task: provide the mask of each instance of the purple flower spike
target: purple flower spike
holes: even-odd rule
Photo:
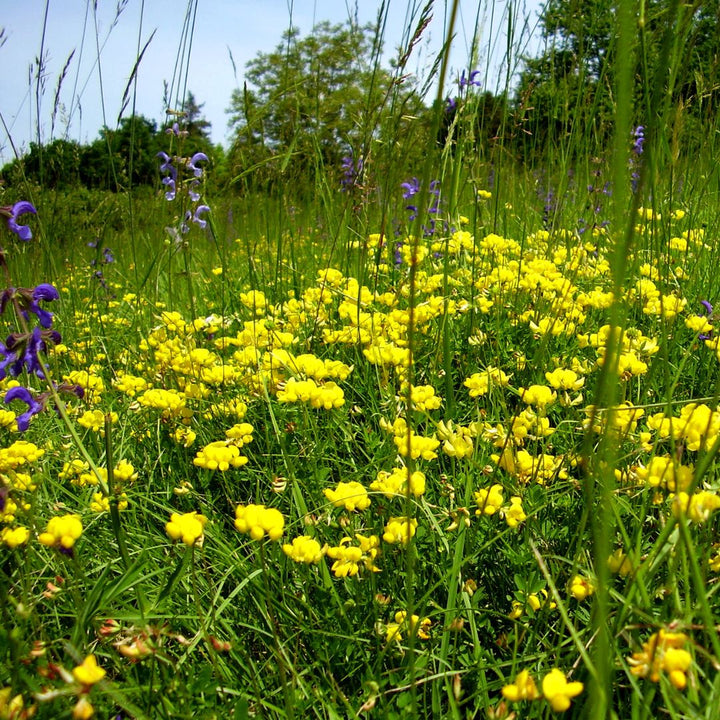
[[[713,312],[713,306],[709,301],[705,300],[700,300],[701,304],[705,307],[706,310],[708,315],[711,315]]]
[[[12,206],[8,220],[8,228],[19,237],[22,241],[29,241],[32,237],[32,233],[30,227],[26,225],[18,225],[17,218],[24,214],[28,213],[37,214],[35,207],[28,201],[19,201]]]
[[[20,400],[28,405],[28,410],[16,417],[17,426],[19,431],[23,432],[28,429],[30,420],[34,415],[42,411],[44,408],[43,402],[38,402],[26,388],[21,386],[16,386],[7,391],[3,400],[7,404],[15,400]]]
[[[203,169],[200,167],[196,167],[196,163],[205,161],[209,161],[207,155],[201,152],[193,154],[188,164],[188,168],[192,170],[196,178],[197,177],[201,177],[203,173]]]

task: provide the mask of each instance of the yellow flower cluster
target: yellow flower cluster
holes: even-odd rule
[[[73,514],[67,514],[62,516],[57,516],[50,519],[44,532],[39,535],[38,539],[41,544],[51,547],[56,547],[63,550],[71,550],[77,540],[81,537],[83,530],[82,522],[79,515]]]
[[[280,511],[274,508],[267,508],[263,505],[255,504],[238,505],[236,511],[235,528],[243,534],[249,534],[253,540],[260,540],[267,536],[271,540],[277,540],[282,536],[284,529],[284,518]]]
[[[12,443],[9,447],[0,449],[0,472],[5,473],[11,470],[15,470],[19,467],[35,462],[44,455],[45,450],[37,447],[35,444],[24,440],[19,440]]]
[[[566,676],[559,668],[554,668],[545,675],[542,681],[542,696],[533,678],[527,670],[522,670],[516,677],[514,682],[503,687],[502,692],[503,696],[511,702],[534,701],[544,697],[554,712],[564,712],[570,708],[572,699],[581,693],[584,688],[583,683],[575,681],[569,683]]]
[[[241,455],[239,447],[231,441],[216,441],[210,443],[197,452],[196,456],[193,460],[193,464],[199,467],[211,470],[218,470],[224,472],[231,468],[237,468],[244,465],[249,461],[246,456]]]
[[[568,587],[570,593],[576,600],[581,601],[594,593],[595,589],[595,584],[589,579],[579,575],[575,575],[571,580]]]
[[[350,482],[339,482],[335,489],[325,489],[323,492],[327,499],[336,507],[342,507],[351,512],[357,510],[362,511],[370,507],[371,501],[366,489],[363,485],[355,481]]]
[[[628,662],[631,666],[631,671],[634,675],[647,678],[654,682],[659,682],[662,673],[666,673],[671,683],[678,689],[684,689],[687,683],[686,674],[692,663],[692,657],[688,651],[684,649],[688,639],[684,633],[672,632],[661,629],[649,638],[643,645],[641,651],[633,653]]]
[[[391,517],[387,523],[382,537],[384,541],[390,544],[401,544],[406,545],[414,536],[418,525],[417,520],[413,518],[397,517]]]
[[[299,380],[291,377],[277,393],[277,400],[282,403],[306,402],[315,408],[323,408],[328,410],[341,407],[345,402],[343,390],[333,381],[328,381],[319,386],[313,379]]]
[[[316,564],[320,562],[326,550],[317,540],[306,535],[302,535],[294,538],[290,544],[283,544],[283,552],[289,557],[297,563]]]
[[[404,639],[404,634],[416,635],[420,640],[428,640],[430,637],[429,632],[432,622],[428,617],[420,618],[421,617],[413,613],[408,619],[408,613],[402,610],[395,613],[394,622],[388,622],[384,627],[385,639],[388,644],[392,642],[399,643]]]
[[[204,528],[207,522],[207,517],[194,511],[189,513],[172,513],[170,520],[166,525],[166,530],[169,537],[175,541],[181,540],[186,545],[190,547],[203,540],[204,534]]]
[[[382,493],[389,498],[396,496],[405,496],[409,493],[416,497],[420,497],[425,493],[426,481],[424,473],[417,471],[410,473],[410,469],[404,466],[395,468],[390,472],[386,471],[380,471],[377,475],[376,480],[371,483],[370,488],[373,491]]]
[[[335,561],[330,568],[336,577],[351,577],[358,574],[361,564],[368,570],[375,572],[379,571],[375,564],[375,560],[379,552],[379,537],[372,535],[367,537],[359,534],[355,534],[358,545],[352,545],[352,538],[344,537],[337,546],[327,548],[326,552],[327,556]]]

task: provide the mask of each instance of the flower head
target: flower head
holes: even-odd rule
[[[76,514],[65,514],[67,515],[53,517],[49,521],[45,532],[40,534],[38,539],[41,544],[51,547],[56,547],[62,551],[71,551],[76,541],[82,534],[83,528],[80,516]]]
[[[203,169],[201,167],[197,167],[197,163],[202,162],[207,162],[208,160],[207,155],[201,152],[197,152],[190,159],[187,166],[193,173],[196,178],[201,177],[203,173]]]
[[[564,712],[570,707],[572,698],[580,694],[583,690],[583,683],[579,682],[568,682],[565,675],[561,670],[554,668],[542,679],[542,691],[544,696],[555,712]]]
[[[170,521],[166,525],[166,531],[172,540],[181,540],[189,547],[194,545],[203,538],[204,531],[204,527],[207,522],[207,517],[194,511],[182,514],[172,513]]]
[[[7,218],[8,229],[19,237],[22,241],[28,241],[32,239],[32,232],[29,226],[25,225],[19,225],[17,221],[20,216],[28,213],[37,214],[37,211],[31,203],[23,200],[18,202],[11,206],[0,208],[0,213]]]
[[[28,429],[30,420],[34,415],[40,412],[44,409],[44,403],[36,400],[32,395],[29,390],[21,386],[17,386],[12,388],[5,393],[4,402],[9,403],[16,399],[20,400],[28,405],[28,409],[16,418],[17,427],[19,431],[23,432]]]
[[[516,677],[513,683],[503,686],[502,691],[503,697],[512,702],[516,702],[524,700],[535,700],[541,697],[540,693],[533,678],[527,670],[522,670]]]
[[[105,677],[106,671],[98,666],[95,656],[91,654],[86,657],[82,664],[75,667],[72,672],[74,679],[83,685],[88,686],[95,684]]]
[[[255,540],[261,540],[267,535],[270,540],[277,540],[282,536],[284,528],[284,518],[281,512],[274,508],[267,508],[263,505],[250,504],[236,506],[235,528],[242,533],[247,533]]]

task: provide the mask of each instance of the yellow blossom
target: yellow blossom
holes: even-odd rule
[[[512,496],[510,499],[510,505],[502,508],[500,512],[509,527],[514,529],[519,524],[525,521],[527,517],[522,506],[522,499],[518,496]]]
[[[282,536],[284,528],[284,518],[280,511],[274,508],[267,508],[263,505],[250,504],[236,506],[235,528],[242,533],[249,534],[253,540],[261,540],[267,535],[270,540],[277,540]]]
[[[204,528],[207,522],[207,517],[194,511],[193,512],[181,514],[172,512],[170,521],[166,525],[166,531],[170,538],[175,541],[180,540],[188,546],[193,546],[197,542],[202,540],[204,532]]]
[[[539,699],[541,695],[534,680],[527,670],[522,670],[516,677],[514,682],[503,687],[501,692],[504,698],[512,702],[517,702],[526,700],[530,701]]]
[[[193,461],[194,465],[211,470],[219,470],[223,472],[227,470],[231,467],[236,468],[244,465],[249,461],[246,456],[241,455],[239,448],[235,444],[228,441],[217,441],[208,444],[197,452],[196,456]]]
[[[283,552],[295,562],[309,564],[317,564],[321,559],[325,550],[317,540],[305,535],[294,538],[290,544],[283,544]]]
[[[408,491],[414,496],[418,497],[424,494],[426,483],[425,475],[419,471],[415,471],[411,473],[407,467],[397,467],[390,472],[386,471],[379,471],[376,480],[371,483],[370,489],[374,491],[383,493],[386,497],[401,496],[407,495]]]
[[[349,482],[339,482],[335,490],[327,489],[323,491],[327,499],[336,507],[342,507],[351,512],[357,510],[363,511],[369,507],[371,502],[367,491],[363,485],[355,481]]]
[[[642,646],[642,651],[634,653],[628,660],[633,674],[640,677],[645,677],[654,682],[659,682],[661,672],[666,672],[671,682],[677,689],[684,689],[687,683],[686,673],[692,662],[692,658],[690,654],[684,647],[688,639],[684,633],[670,632],[661,629],[649,638]]]
[[[576,600],[581,601],[594,593],[595,587],[592,581],[579,575],[575,575],[569,584],[569,592]]]
[[[527,388],[519,388],[519,393],[522,401],[529,405],[537,406],[539,409],[543,409],[548,405],[552,404],[557,399],[557,393],[547,386],[539,385],[532,385]]]
[[[21,525],[13,527],[3,527],[0,533],[0,541],[9,547],[14,548],[27,543],[30,535],[29,529]]]
[[[581,682],[568,682],[565,675],[561,670],[554,668],[543,678],[542,685],[543,696],[548,701],[555,712],[563,712],[570,708],[572,698],[578,695],[582,692],[584,687]]]
[[[75,514],[65,514],[67,515],[53,517],[49,521],[45,532],[40,534],[38,538],[41,544],[51,547],[58,547],[65,550],[70,550],[82,534],[83,528],[80,516]]]
[[[386,525],[383,535],[383,540],[390,544],[407,544],[415,534],[417,526],[417,520],[413,518],[395,517],[391,517]]]
[[[501,508],[504,502],[503,493],[503,487],[499,484],[494,484],[488,489],[481,489],[474,493],[475,501],[478,506],[475,515],[491,515]]]
[[[95,656],[91,654],[86,657],[82,664],[77,666],[72,670],[72,674],[76,681],[83,685],[88,686],[95,684],[105,677],[106,671],[98,666]]]

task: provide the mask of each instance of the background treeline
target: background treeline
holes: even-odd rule
[[[244,84],[231,93],[228,110],[231,141],[228,148],[211,145],[209,126],[193,93],[163,124],[141,116],[124,117],[115,129],[104,128],[89,146],[61,138],[43,145],[31,143],[26,154],[5,166],[0,173],[6,186],[28,181],[50,188],[77,187],[116,190],[159,185],[157,153],[191,154],[204,151],[211,160],[213,184],[239,192],[303,191],[331,178],[356,188],[373,187],[365,180],[413,175],[430,154],[437,157],[461,144],[468,162],[535,164],[560,157],[568,163],[568,148],[582,148],[582,156],[604,153],[613,135],[616,52],[614,5],[606,0],[549,0],[540,16],[541,49],[533,56],[513,57],[509,46],[504,62],[509,71],[494,90],[484,86],[484,73],[471,67],[446,82],[446,98],[433,101],[432,81],[439,69],[439,62],[424,87],[416,84],[406,66],[410,52],[399,56],[390,68],[381,67],[381,27],[320,23],[309,37],[291,28],[274,51],[260,54],[246,66]],[[681,142],[688,150],[713,134],[720,87],[720,0],[679,3],[672,0],[645,0],[640,5],[634,85],[634,124],[671,129],[665,151],[671,160]],[[408,48],[421,36],[426,17],[420,17],[415,36],[408,36]],[[176,119],[181,123],[182,138],[168,131]]]

